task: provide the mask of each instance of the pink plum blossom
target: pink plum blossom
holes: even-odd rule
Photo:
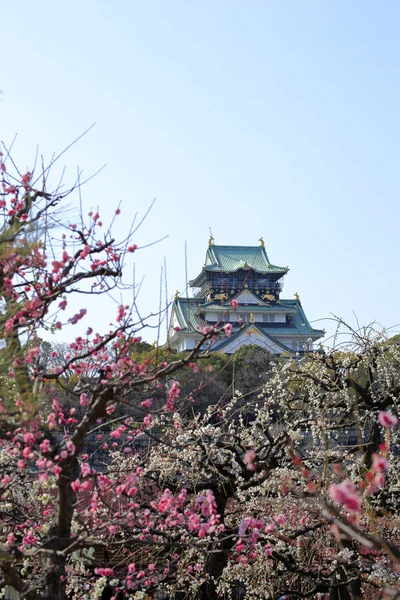
[[[384,427],[390,429],[394,427],[395,427],[398,422],[398,420],[397,416],[391,413],[385,411],[381,411],[378,416],[379,423]]]
[[[244,459],[243,459],[246,466],[249,471],[255,471],[256,467],[254,463],[255,457],[256,459],[256,454],[254,450],[248,450],[244,455]]]
[[[338,485],[332,484],[329,488],[329,492],[332,499],[336,503],[340,504],[346,508],[351,512],[359,512],[361,505],[361,499],[356,492],[356,488],[354,484],[348,480],[346,480]]]
[[[228,323],[224,326],[225,335],[228,337],[230,337],[232,333],[232,324]]]

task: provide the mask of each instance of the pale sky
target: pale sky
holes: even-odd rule
[[[83,188],[85,206],[98,206],[105,222],[122,199],[123,218],[115,233],[122,236],[136,210],[142,215],[154,197],[158,200],[136,237],[139,246],[168,235],[168,239],[135,254],[137,278],[146,275],[139,300],[143,313],[158,310],[160,269],[166,256],[169,295],[185,289],[184,247],[187,240],[189,280],[202,270],[210,226],[217,244],[256,245],[263,235],[271,263],[290,267],[282,296],[291,298],[298,291],[310,322],[337,314],[355,325],[354,310],[361,325],[377,319],[387,329],[400,323],[399,232],[400,48],[400,6],[399,2],[345,1],[188,1],[68,0],[0,0],[2,55],[0,70],[0,138],[9,144],[17,133],[13,154],[22,169],[31,166],[37,144],[48,159],[96,121],[96,127],[62,158],[72,182],[78,164],[87,176],[107,162],[107,168]],[[107,324],[114,308],[109,301],[89,303],[85,326]],[[317,321],[314,326],[333,332],[330,322]],[[156,334],[150,331],[143,336],[152,342]]]

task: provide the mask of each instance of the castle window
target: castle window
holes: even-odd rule
[[[261,317],[263,317],[263,322],[274,322],[275,320],[275,315],[273,314],[265,314]]]

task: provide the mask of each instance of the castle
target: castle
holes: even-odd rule
[[[281,299],[283,280],[289,269],[270,264],[262,237],[259,246],[237,246],[215,245],[212,236],[209,241],[204,265],[198,276],[188,283],[194,290],[193,297],[180,297],[177,292],[173,303],[168,336],[168,345],[178,352],[192,350],[201,338],[201,330],[208,325],[224,325],[229,322],[232,326],[232,333],[230,337],[221,337],[212,344],[211,349],[230,354],[245,344],[254,344],[264,347],[272,353],[289,356],[302,354],[313,349],[313,343],[324,335],[325,331],[312,328],[306,317],[298,295],[293,299]]]

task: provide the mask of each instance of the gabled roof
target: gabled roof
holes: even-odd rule
[[[237,246],[215,245],[211,244],[207,250],[204,269],[208,271],[215,271],[234,272],[240,269],[246,268],[250,268],[260,273],[280,273],[285,274],[288,270],[287,268],[271,265],[264,246]]]
[[[219,306],[221,309],[221,306],[227,308],[227,309],[231,307],[231,299],[233,299],[240,305],[259,306],[269,306],[269,302],[268,304],[261,299],[260,296],[253,292],[248,289],[242,289],[234,295],[232,294],[230,299],[228,299],[221,304],[215,304],[215,294],[213,299],[209,300],[211,294],[198,299],[207,306]],[[225,293],[226,297],[228,298],[228,293]]]
[[[287,353],[291,355],[295,355],[295,351],[290,348],[277,340],[264,330],[259,324],[254,323],[250,323],[245,326],[234,332],[230,338],[226,338],[220,343],[216,344],[213,350],[218,351],[222,350],[233,343],[241,337],[245,335],[249,335],[251,331],[257,331],[259,335],[268,340],[273,344],[279,347],[282,351]]]
[[[240,313],[246,312],[261,313],[280,313],[291,314],[296,312],[296,308],[283,306],[280,304],[275,303],[270,305],[262,304],[257,305],[255,304],[239,305],[235,312]],[[201,304],[201,309],[208,312],[217,312],[223,314],[229,311],[230,313],[234,312],[230,303],[219,304],[211,302],[211,303]]]
[[[262,301],[258,295],[247,289],[242,289],[237,295],[236,293],[235,299],[238,304],[244,304],[259,305],[266,306],[266,303]]]

